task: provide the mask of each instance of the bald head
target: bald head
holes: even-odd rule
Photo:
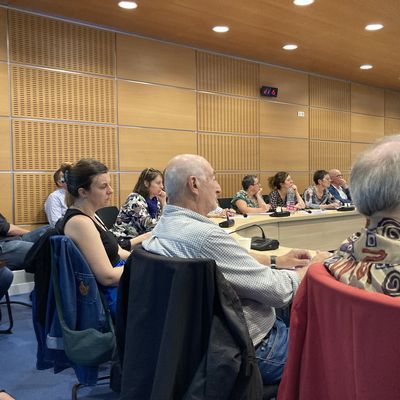
[[[168,162],[164,175],[165,184],[165,188],[168,198],[170,204],[177,204],[181,203],[183,197],[187,197],[190,193],[188,182],[191,176],[203,181],[205,180],[207,171],[212,169],[207,160],[200,156],[191,154],[183,154],[175,157]]]
[[[400,135],[386,137],[361,154],[353,166],[350,177],[352,198],[356,206],[361,213],[367,216],[372,216],[378,213],[382,216],[395,213],[400,214]]]

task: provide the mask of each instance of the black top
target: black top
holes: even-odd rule
[[[119,262],[120,258],[118,254],[118,241],[110,231],[104,229],[90,217],[88,215],[77,209],[71,209],[69,208],[66,212],[63,218],[56,224],[56,228],[63,234],[65,234],[64,231],[65,226],[68,220],[74,216],[79,215],[84,215],[91,219],[93,222],[100,235],[101,240],[110,262],[114,266]]]
[[[0,240],[2,240],[6,238],[9,230],[10,228],[10,224],[2,214],[0,212]]]

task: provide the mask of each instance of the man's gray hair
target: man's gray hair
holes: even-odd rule
[[[201,156],[190,154],[185,154],[174,157],[168,164],[164,173],[164,179],[165,189],[168,197],[168,201],[172,204],[182,198],[186,194],[188,178],[193,175],[200,180],[205,180],[206,177],[205,172],[205,166],[206,160]]]
[[[360,213],[367,216],[373,216],[376,212],[387,213],[400,210],[400,135],[386,137],[378,142],[360,156],[352,167],[350,178],[350,188],[353,201]]]

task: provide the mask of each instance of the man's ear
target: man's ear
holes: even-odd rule
[[[194,176],[190,176],[188,181],[188,185],[191,192],[193,193],[197,193],[198,191],[197,178]]]

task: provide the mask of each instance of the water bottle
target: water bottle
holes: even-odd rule
[[[287,211],[295,211],[296,207],[295,209],[296,200],[295,191],[292,189],[294,188],[289,188],[287,192],[286,198],[287,200],[286,205]]]

